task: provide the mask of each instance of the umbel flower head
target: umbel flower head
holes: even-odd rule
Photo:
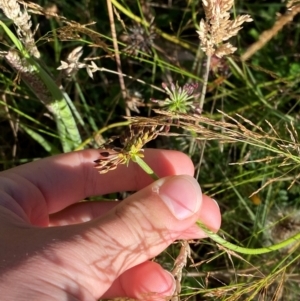
[[[188,83],[181,87],[177,84],[172,83],[168,86],[166,83],[162,83],[162,86],[168,95],[168,96],[164,101],[160,100],[152,99],[153,102],[158,103],[162,107],[164,107],[167,111],[177,113],[187,113],[192,110],[193,111],[197,111],[197,105],[194,101],[194,98],[197,96],[196,91],[198,87],[198,83]]]
[[[235,52],[237,48],[230,43],[222,43],[225,41],[229,40],[231,37],[236,36],[239,31],[242,27],[241,25],[245,22],[250,22],[254,20],[248,15],[243,15],[237,16],[235,20],[230,20],[230,14],[229,12],[234,4],[234,0],[202,0],[203,5],[205,14],[205,20],[201,19],[199,27],[198,33],[201,43],[201,47],[204,52],[209,56],[215,55],[220,58],[226,55],[231,54]]]
[[[116,169],[119,164],[124,164],[128,165],[130,161],[137,162],[139,158],[144,158],[143,150],[143,146],[150,141],[156,138],[160,132],[164,130],[165,126],[154,125],[146,126],[135,125],[131,125],[125,133],[119,137],[113,137],[109,142],[105,144],[100,147],[101,150],[99,159],[95,160],[96,165],[95,167],[99,172],[101,174],[107,173],[108,171]],[[112,142],[117,139],[118,138],[123,147],[118,147],[114,146]]]
[[[151,54],[151,49],[154,43],[154,40],[156,36],[156,34],[153,27],[153,20],[152,20],[147,30],[139,24],[133,26],[128,28],[128,31],[121,36],[121,38],[127,45],[125,49],[125,51],[127,51],[131,54],[136,56],[140,53],[146,53]]]

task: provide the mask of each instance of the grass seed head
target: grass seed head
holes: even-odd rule
[[[232,37],[237,35],[242,28],[242,24],[245,22],[251,22],[252,18],[248,15],[237,16],[235,20],[230,20],[230,14],[229,12],[234,4],[234,0],[202,0],[203,5],[205,14],[205,20],[201,19],[199,27],[198,33],[201,43],[201,47],[204,52],[209,56],[215,55],[220,58],[227,55],[231,54],[235,52],[237,48],[228,42],[223,44],[223,42],[228,40]]]
[[[32,25],[31,18],[26,9],[22,10],[19,4],[16,0],[0,0],[0,7],[7,18],[11,19],[17,28],[17,34],[20,40],[28,52],[35,57],[39,58],[40,54],[35,44],[34,34],[36,30],[32,31],[31,29]]]

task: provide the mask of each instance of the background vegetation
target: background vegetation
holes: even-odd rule
[[[0,27],[0,96],[0,164],[3,169],[58,153],[90,147],[98,147],[108,138],[123,132],[128,123],[122,116],[155,116],[151,108],[159,108],[160,102],[168,97],[162,83],[170,87],[171,83],[198,85],[193,93],[193,103],[187,115],[175,115],[179,126],[171,127],[170,134],[161,136],[149,144],[154,147],[180,150],[190,155],[196,166],[195,173],[205,193],[213,197],[219,202],[223,215],[222,231],[228,240],[253,248],[277,243],[300,231],[299,144],[299,74],[300,70],[299,51],[299,5],[296,0],[292,8],[287,8],[285,1],[235,1],[231,17],[248,13],[254,22],[244,23],[243,28],[230,42],[238,49],[234,54],[222,58],[212,57],[205,102],[200,116],[198,105],[205,79],[207,57],[201,49],[198,34],[200,19],[205,17],[201,0],[172,0],[166,1],[144,0],[102,0],[57,1],[39,0],[33,3],[19,1],[23,13],[27,11],[31,18],[34,44],[28,49],[24,36],[20,46],[4,27]],[[196,267],[187,266],[183,273],[181,299],[208,300],[298,300],[300,296],[299,242],[279,251],[266,255],[243,257],[220,248],[209,239],[192,245],[192,256]],[[157,259],[171,271],[179,246],[174,245]],[[0,20],[17,36],[17,22],[0,11]],[[197,125],[191,132],[179,122],[190,116]],[[18,55],[14,56],[17,51],[27,58],[26,67]],[[36,80],[37,71],[44,70],[45,74]],[[40,56],[33,55],[37,48]]]

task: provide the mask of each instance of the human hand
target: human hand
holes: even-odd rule
[[[146,300],[161,299],[172,294],[174,290],[174,278],[156,263],[148,260],[160,253],[169,245],[177,239],[201,238],[206,235],[194,223],[199,219],[211,229],[218,230],[220,223],[220,213],[217,204],[210,198],[202,194],[198,184],[192,177],[194,170],[190,159],[180,152],[161,150],[145,150],[145,160],[160,177],[166,177],[155,182],[134,163],[128,167],[120,165],[117,169],[101,175],[92,167],[100,152],[96,150],[85,150],[51,157],[14,168],[0,173],[0,284],[1,300],[59,301],[66,300],[74,300],[86,301],[124,296]],[[119,191],[139,191],[121,202],[77,202],[89,196],[111,193]]]

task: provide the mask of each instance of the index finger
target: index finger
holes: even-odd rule
[[[54,156],[27,164],[5,171],[1,175],[0,188],[10,195],[23,209],[31,221],[38,218],[35,214],[39,214],[41,219],[47,215],[57,212],[76,202],[93,195],[98,195],[121,191],[133,191],[138,190],[150,184],[153,180],[135,163],[130,163],[128,167],[124,165],[120,165],[115,169],[105,174],[101,174],[94,168],[95,164],[93,161],[99,158],[99,150],[85,150],[83,151],[75,152]],[[189,157],[178,151],[145,149],[145,160],[160,177],[171,175],[184,174],[193,175],[194,170],[193,165]]]

